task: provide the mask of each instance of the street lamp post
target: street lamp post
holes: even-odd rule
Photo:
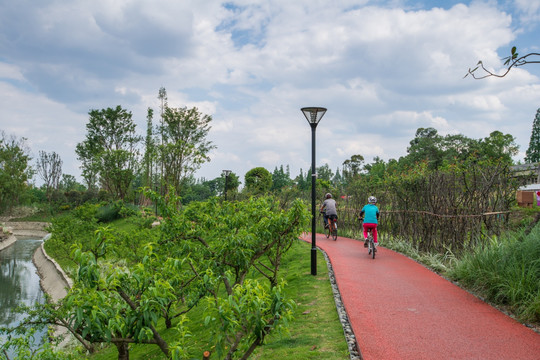
[[[227,198],[227,183],[228,177],[231,172],[231,170],[223,170],[223,174],[225,177],[224,195],[224,199],[226,202]]]
[[[311,127],[312,137],[312,169],[311,173],[312,179],[312,234],[311,261],[311,275],[317,275],[316,254],[316,218],[315,213],[316,205],[315,207],[316,189],[316,164],[315,159],[316,127],[326,112],[327,108],[317,107],[305,107],[301,109]]]

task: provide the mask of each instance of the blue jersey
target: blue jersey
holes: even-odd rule
[[[362,208],[361,212],[365,213],[364,214],[364,223],[369,223],[378,224],[377,216],[379,213],[379,211],[376,205],[372,204],[367,204]]]

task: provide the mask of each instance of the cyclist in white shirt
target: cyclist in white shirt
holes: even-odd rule
[[[332,200],[332,196],[329,192],[325,195],[325,199],[321,206],[320,211],[320,212],[324,214],[324,218],[325,228],[329,227],[328,226],[328,218],[333,217],[331,218],[337,219],[337,206],[336,202],[333,198]]]

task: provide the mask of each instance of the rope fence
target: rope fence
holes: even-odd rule
[[[370,183],[369,178],[359,179],[348,191],[344,199],[338,202],[338,211],[340,227],[357,238],[362,238],[362,230],[358,215],[370,195],[376,195],[380,212],[379,224],[378,228],[381,240],[396,239],[410,242],[420,250],[445,252],[448,248],[455,252],[459,252],[500,234],[509,223],[511,205],[515,202],[516,185],[512,180],[507,166],[472,166],[465,169],[433,172],[422,176],[408,177],[402,176],[374,184]]]
[[[429,250],[444,251],[448,249],[458,251],[476,244],[487,237],[499,234],[508,222],[511,211],[492,211],[479,214],[458,214],[454,215],[433,213],[428,211],[408,210],[381,210],[380,214],[378,230],[381,241],[392,239],[400,239],[411,243],[421,250]],[[343,209],[339,213],[339,220],[340,228],[346,230],[358,239],[362,239],[362,224],[358,219],[359,210]]]

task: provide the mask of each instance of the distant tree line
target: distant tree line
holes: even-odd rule
[[[172,190],[181,197],[183,204],[221,196],[233,201],[270,193],[278,194],[284,203],[300,198],[309,199],[311,186],[311,169],[301,170],[296,176],[292,175],[288,165],[276,165],[272,172],[262,167],[253,168],[242,177],[234,172],[211,179],[195,178],[194,174],[205,163],[210,161],[209,152],[216,147],[207,139],[212,118],[195,108],[169,108],[166,90],[162,87],[157,94],[161,104],[157,121],[151,108],[147,109],[147,124],[145,136],[138,135],[131,111],[121,107],[89,110],[86,138],[76,146],[76,153],[81,165],[83,184],[78,183],[74,176],[62,173],[62,160],[57,153],[40,151],[34,168],[24,138],[19,139],[0,132],[0,212],[19,204],[47,204],[53,211],[72,208],[88,201],[121,201],[146,206],[155,206],[139,189],[148,188],[164,195]],[[519,149],[512,135],[494,131],[484,139],[473,139],[461,134],[440,135],[435,128],[419,128],[410,143],[405,156],[386,161],[376,156],[370,164],[361,154],[354,154],[333,171],[327,163],[317,168],[317,194],[320,199],[327,191],[339,196],[350,196],[360,180],[381,183],[389,173],[405,173],[422,162],[430,172],[471,159],[478,161],[502,161],[509,165]],[[540,108],[534,120],[530,143],[526,157],[527,162],[540,162]],[[37,174],[44,184],[36,189],[29,181]]]

